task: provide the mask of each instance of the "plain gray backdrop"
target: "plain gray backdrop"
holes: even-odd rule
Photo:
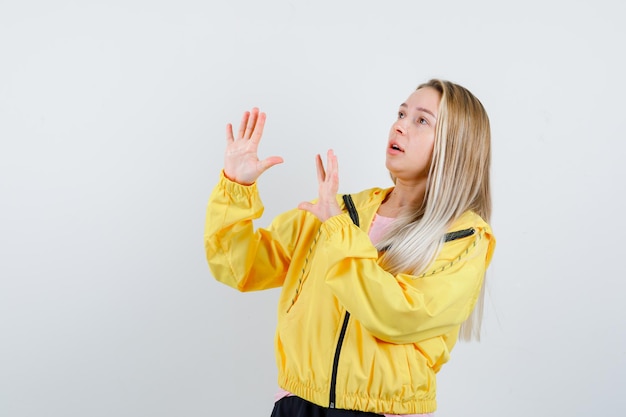
[[[204,207],[221,170],[226,122],[239,123],[242,112],[256,105],[269,114],[260,156],[281,155],[286,161],[265,174],[258,183],[267,211],[257,225],[266,226],[273,216],[317,195],[314,156],[332,147],[340,158],[340,193],[392,185],[384,166],[386,138],[399,106],[418,84],[436,76],[462,84],[480,98],[492,119],[494,226],[498,244],[488,278],[483,342],[457,345],[438,379],[439,416],[619,416],[625,414],[626,356],[624,245],[625,116],[625,5],[619,1],[327,1],[282,0],[196,1],[0,1],[0,417],[269,416],[276,386],[273,346],[277,290],[243,295],[214,281],[206,264],[203,246]]]

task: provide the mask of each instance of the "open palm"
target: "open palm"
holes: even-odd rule
[[[264,171],[275,165],[283,162],[283,158],[276,156],[269,157],[263,160],[259,160],[258,155],[258,146],[262,136],[266,118],[265,113],[260,113],[258,108],[254,108],[249,112],[244,112],[236,138],[233,134],[232,125],[228,124],[226,128],[226,135],[227,143],[225,152],[224,167],[224,175],[231,180],[244,185],[248,185],[253,184]]]
[[[337,201],[337,193],[339,184],[338,173],[338,167],[337,158],[332,149],[327,152],[327,169],[325,169],[320,155],[316,155],[316,165],[318,181],[318,198],[315,203],[307,202],[303,202],[299,204],[298,208],[305,210],[315,215],[320,221],[324,221],[331,217],[342,213],[341,209]]]

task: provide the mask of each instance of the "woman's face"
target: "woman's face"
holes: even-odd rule
[[[386,167],[394,177],[400,180],[414,182],[421,182],[427,179],[432,157],[435,137],[435,127],[438,115],[438,110],[441,97],[438,91],[430,87],[424,87],[413,92],[405,102],[400,105],[397,118],[390,130],[386,156]]]

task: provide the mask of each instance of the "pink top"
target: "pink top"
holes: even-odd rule
[[[396,219],[394,218],[386,217],[376,214],[372,222],[369,232],[370,241],[375,245],[379,242],[391,223]],[[434,413],[428,413],[426,414],[395,415],[388,414],[384,414],[385,417],[432,417]],[[294,395],[288,391],[280,389],[275,395],[275,402],[285,397]]]
[[[369,236],[374,246],[379,242],[391,223],[396,219],[394,218],[386,217],[376,214],[372,222],[369,232]]]

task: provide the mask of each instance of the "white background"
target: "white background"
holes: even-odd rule
[[[258,226],[266,225],[274,215],[316,196],[314,155],[332,147],[340,158],[341,193],[391,184],[384,167],[385,139],[398,107],[418,84],[436,76],[462,84],[482,100],[492,120],[494,214],[492,224],[499,242],[490,272],[483,342],[457,345],[439,378],[439,416],[620,416],[626,414],[626,334],[622,302],[626,288],[624,269],[625,92],[625,5],[619,1],[327,1],[282,0],[196,1],[0,1],[0,417],[60,416],[269,416],[276,387],[273,346],[277,290],[243,295],[214,281],[206,265],[202,239],[206,201],[221,169],[225,123],[238,123],[242,112],[256,105],[269,114],[260,156],[282,155],[286,162],[268,172],[258,183],[267,209]]]

